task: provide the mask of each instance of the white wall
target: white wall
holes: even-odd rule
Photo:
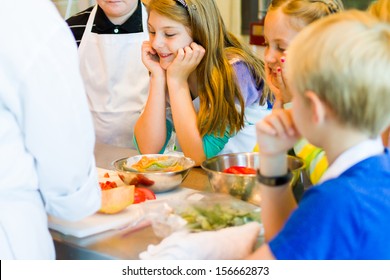
[[[249,42],[249,35],[241,35],[241,2],[246,0],[215,0],[221,13],[224,20],[225,24],[230,31],[239,38],[245,42]],[[262,58],[264,57],[264,48],[260,46],[252,46],[253,49],[258,56]],[[264,4],[266,0],[259,0],[259,9]]]
[[[96,3],[96,1],[94,0],[52,0],[52,1],[56,6],[60,13],[65,19],[77,13],[78,12],[83,10]]]
[[[241,31],[241,1],[243,0],[215,0],[217,4],[226,25],[227,29],[240,38],[242,38]]]

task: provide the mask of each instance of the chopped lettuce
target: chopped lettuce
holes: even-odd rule
[[[139,161],[129,167],[130,166],[126,166],[126,168],[129,168],[140,172],[155,171],[167,172],[174,171],[179,171],[184,169],[184,166],[181,164],[180,159],[174,158],[170,158],[166,156],[163,156],[155,158],[151,158],[144,156],[139,160]]]
[[[249,222],[255,221],[260,222],[260,215],[259,211],[252,211],[236,208],[230,206],[226,206],[219,204],[215,204],[210,207],[206,207],[192,206],[179,213],[180,216],[187,221],[189,229],[193,231],[200,231],[215,230],[232,226],[242,225]]]

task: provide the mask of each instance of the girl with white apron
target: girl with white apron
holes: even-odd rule
[[[89,17],[79,48],[81,73],[83,77],[90,108],[94,121],[96,136],[96,141],[116,146],[134,148],[132,139],[134,126],[139,116],[143,109],[147,99],[149,84],[149,74],[141,59],[141,50],[142,42],[149,39],[147,27],[147,13],[145,7],[141,2],[136,5],[142,5],[142,12],[143,32],[139,33],[123,34],[99,34],[91,32],[97,9],[97,4],[93,9]]]

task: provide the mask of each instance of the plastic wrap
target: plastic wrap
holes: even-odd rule
[[[212,193],[195,193],[182,200],[172,200],[149,202],[143,205],[145,216],[151,223],[154,231],[157,236],[163,238],[177,231],[185,231],[196,232],[201,231],[216,230],[228,227],[242,225],[254,221],[261,223],[260,218],[260,208],[256,206],[234,198],[228,195]]]

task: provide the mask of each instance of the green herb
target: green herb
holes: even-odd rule
[[[186,220],[190,229],[194,231],[200,231],[215,230],[232,226],[242,225],[249,222],[255,221],[260,222],[260,215],[259,211],[252,210],[252,211],[231,207],[233,206],[225,206],[220,204],[216,204],[210,207],[205,207],[193,206],[188,208],[180,213],[179,214],[182,218]]]

